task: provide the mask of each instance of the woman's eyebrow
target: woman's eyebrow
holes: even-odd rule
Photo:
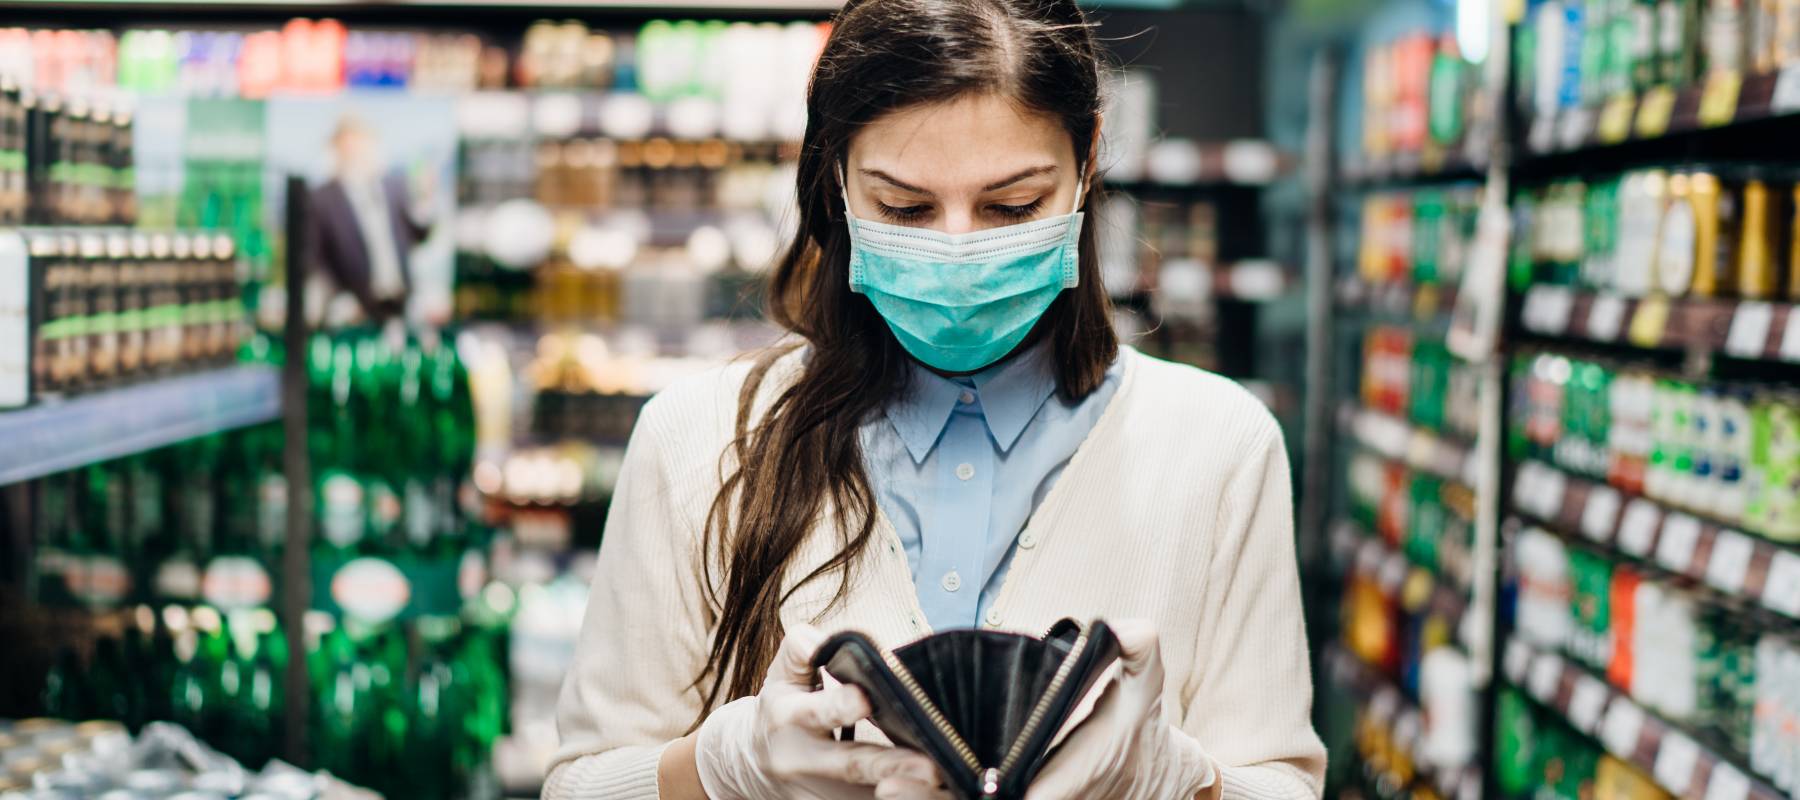
[[[1054,172],[1058,168],[1053,164],[1029,168],[1004,179],[989,184],[983,187],[982,191],[986,192],[1001,189],[1028,178]]]
[[[880,170],[866,169],[860,169],[859,172],[865,176],[881,180],[899,189],[928,197],[936,197],[934,192],[903,182]]]
[[[1025,179],[1055,172],[1058,168],[1054,164],[1031,167],[1007,177],[982,186],[981,192],[989,192],[1005,188]],[[902,181],[880,170],[872,169],[858,169],[859,173],[867,177],[880,180],[896,188],[926,197],[936,197],[934,192]]]

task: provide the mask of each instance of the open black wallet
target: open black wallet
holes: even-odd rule
[[[1043,637],[970,629],[944,631],[885,653],[864,635],[853,632],[836,633],[813,656],[812,665],[865,692],[874,711],[870,721],[897,745],[923,752],[936,763],[952,792],[961,798],[1021,799],[1083,697],[1120,654],[1118,640],[1102,620],[1085,627],[1064,618]]]

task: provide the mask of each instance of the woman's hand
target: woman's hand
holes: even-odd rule
[[[1106,798],[1110,800],[1188,800],[1216,783],[1216,770],[1195,739],[1168,723],[1163,710],[1164,673],[1156,631],[1147,621],[1125,620],[1113,626],[1122,650],[1120,677],[1106,688],[1090,716],[1067,738],[1027,789],[1026,800],[1062,800],[1066,798]]]
[[[866,718],[872,711],[861,689],[842,684],[815,691],[809,658],[826,637],[814,627],[790,628],[757,696],[738,699],[712,712],[696,734],[695,762],[702,786],[711,800],[837,800],[841,798],[868,798],[872,786],[881,797],[912,798],[933,797],[938,780],[935,768],[923,754],[890,746],[834,740],[831,732]]]

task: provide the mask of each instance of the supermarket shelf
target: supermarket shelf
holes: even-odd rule
[[[1555,653],[1537,650],[1514,636],[1507,643],[1502,667],[1507,681],[1537,701],[1565,718],[1575,729],[1598,740],[1610,754],[1639,768],[1672,796],[1716,800],[1781,800],[1783,793],[1746,771],[1742,757],[1727,757],[1723,748],[1705,744],[1691,731],[1649,711],[1583,667]]]
[[[1520,514],[1553,527],[1562,534],[1601,546],[1702,584],[1733,599],[1756,604],[1792,619],[1800,619],[1800,544],[1784,544],[1749,535],[1722,524],[1601,483],[1578,477],[1540,461],[1527,461],[1519,465],[1514,475],[1512,505]]]
[[[1429,763],[1425,749],[1424,727],[1425,719],[1421,710],[1396,683],[1337,644],[1327,645],[1322,657],[1326,672],[1332,682],[1369,698],[1363,707],[1368,720],[1387,731],[1389,741],[1408,755],[1416,770],[1415,782],[1430,785],[1443,797],[1459,800],[1474,800],[1480,797],[1480,769],[1474,764],[1443,770],[1437,769]]]
[[[1188,154],[1191,159],[1178,176],[1126,178],[1109,175],[1102,180],[1106,189],[1128,193],[1158,195],[1225,190],[1268,185],[1292,173],[1299,163],[1293,154],[1281,151],[1271,143],[1260,139],[1243,139],[1223,141],[1195,142]],[[1148,169],[1131,171],[1148,173]]]
[[[1349,186],[1361,188],[1381,188],[1385,186],[1402,186],[1421,183],[1460,181],[1476,181],[1483,178],[1486,167],[1484,152],[1476,151],[1472,159],[1466,152],[1448,151],[1428,156],[1418,153],[1402,153],[1345,164],[1339,171],[1338,181]]]
[[[1396,595],[1414,572],[1424,572],[1432,581],[1427,600],[1458,623],[1468,609],[1469,585],[1447,582],[1434,566],[1418,564],[1355,521],[1344,519],[1333,524],[1329,544],[1333,563],[1346,566],[1349,573],[1373,580],[1385,590]]]
[[[1749,75],[1722,72],[1708,77],[1703,83],[1678,90],[1660,86],[1646,91],[1639,97],[1625,92],[1600,105],[1574,108],[1534,119],[1525,126],[1527,151],[1536,156],[1575,153],[1633,142],[1649,142],[1706,131],[1737,128],[1750,123],[1791,116],[1800,111],[1800,67],[1790,67],[1780,72]]]
[[[1449,324],[1457,299],[1457,286],[1430,284],[1419,285],[1406,282],[1370,282],[1353,275],[1340,279],[1334,288],[1334,301],[1341,309],[1358,311],[1375,317],[1377,321],[1419,325]]]
[[[1473,457],[1473,444],[1415,426],[1399,417],[1369,409],[1347,402],[1339,407],[1338,424],[1347,429],[1355,440],[1377,453],[1438,477],[1473,487],[1476,482],[1477,461]]]
[[[181,376],[96,393],[0,414],[0,441],[6,445],[0,452],[0,485],[15,483],[98,462],[152,450],[192,438],[276,419],[280,411],[279,372],[272,367],[240,366]]]
[[[1563,286],[1537,285],[1526,291],[1520,309],[1520,320],[1524,331],[1538,336],[1648,349],[1696,351],[1747,360],[1800,363],[1800,305],[1774,302],[1703,298],[1630,297]]]

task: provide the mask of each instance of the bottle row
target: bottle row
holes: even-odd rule
[[[1658,86],[1681,88],[1714,74],[1768,73],[1800,62],[1800,3],[1790,0],[1545,0],[1532,3],[1525,22],[1515,29],[1513,58],[1518,106],[1539,117],[1582,105],[1596,105],[1617,94],[1645,91]]]
[[[151,232],[120,229],[47,229],[0,232],[0,279],[6,282],[0,299],[9,315],[24,322],[0,342],[0,408],[21,406],[38,398],[100,389],[144,378],[232,362],[248,331],[242,304],[242,269],[230,237],[201,232]]]
[[[1357,276],[1369,284],[1398,283],[1417,285],[1436,284],[1454,286],[1459,282],[1475,235],[1481,188],[1473,184],[1399,192],[1368,193],[1362,200],[1360,230],[1357,242]]]
[[[1363,335],[1360,397],[1364,408],[1407,419],[1422,427],[1472,440],[1479,426],[1478,371],[1452,355],[1439,337],[1399,325],[1370,326]]]
[[[1486,54],[1461,52],[1455,35],[1414,32],[1369,49],[1362,64],[1361,148],[1363,156],[1374,161],[1398,155],[1438,154],[1463,141],[1466,133],[1484,122],[1481,71],[1478,62]]]
[[[1561,181],[1518,195],[1513,208],[1518,231],[1511,260],[1511,281],[1516,289],[1534,283],[1589,287],[1632,297],[1658,295],[1800,300],[1800,186],[1791,170],[1746,166],[1694,166],[1640,170],[1602,179]]]
[[[515,198],[532,198],[551,208],[594,210],[618,208],[684,211],[699,209],[756,209],[767,203],[783,170],[779,149],[773,145],[749,145],[718,139],[691,141],[654,137],[642,140],[580,137],[563,140],[464,141],[461,150],[459,201],[464,205],[487,206]],[[787,175],[786,185],[791,193],[792,175]]]
[[[1687,509],[1781,542],[1800,542],[1800,396],[1783,387],[1698,383],[1653,371],[1550,353],[1516,357],[1511,368],[1514,404],[1509,413],[1509,451],[1515,459],[1539,458],[1676,508]]]
[[[1676,800],[1649,773],[1604,751],[1598,742],[1576,730],[1553,711],[1530,702],[1519,690],[1504,686],[1497,691],[1496,712],[1496,750],[1494,754],[1495,781],[1505,797],[1539,797],[1573,800],[1580,798],[1606,798],[1610,800]]]
[[[305,620],[309,678],[309,736],[317,767],[354,784],[394,796],[443,797],[490,797],[498,794],[490,763],[492,745],[509,728],[506,619],[485,608],[459,616],[425,617],[406,625],[373,626],[316,616]],[[284,621],[263,608],[221,612],[209,606],[136,607],[119,635],[104,634],[88,645],[63,647],[42,682],[43,711],[54,718],[109,720],[108,730],[140,731],[152,722],[174,722],[252,770],[278,756],[289,711],[283,685],[290,655]],[[97,770],[53,772],[63,749],[41,734],[28,741],[15,733],[5,759],[14,780],[60,783],[56,788],[82,796],[98,796],[108,778]]]
[[[130,225],[136,221],[132,115],[128,110],[36,93],[21,87],[0,73],[0,226],[64,224]]]
[[[1474,538],[1470,521],[1474,516],[1474,492],[1460,484],[1424,474],[1366,452],[1353,453],[1347,465],[1347,484],[1352,518],[1408,558],[1411,563],[1426,568],[1444,584],[1465,589],[1473,584],[1472,543]]]
[[[1791,792],[1800,767],[1800,741],[1791,724],[1800,714],[1800,641],[1778,629],[1766,629],[1736,609],[1715,605],[1696,594],[1612,559],[1607,553],[1572,545],[1554,534],[1528,527],[1518,532],[1510,546],[1517,579],[1516,634],[1532,645],[1560,652],[1585,665],[1642,706],[1748,757],[1752,770]]]
[[[696,96],[724,100],[738,109],[767,114],[766,104],[797,102],[828,27],[813,22],[765,23],[653,19],[635,30],[594,30],[581,23],[540,21],[527,28],[517,45],[489,42],[473,34],[350,29],[337,20],[294,18],[275,30],[134,28],[118,36],[103,30],[0,29],[0,73],[11,74],[24,85],[46,91],[81,92],[112,86],[149,94],[257,98],[280,92],[315,92],[362,87],[449,91],[516,87],[546,89],[616,89],[641,92],[658,102]]]

